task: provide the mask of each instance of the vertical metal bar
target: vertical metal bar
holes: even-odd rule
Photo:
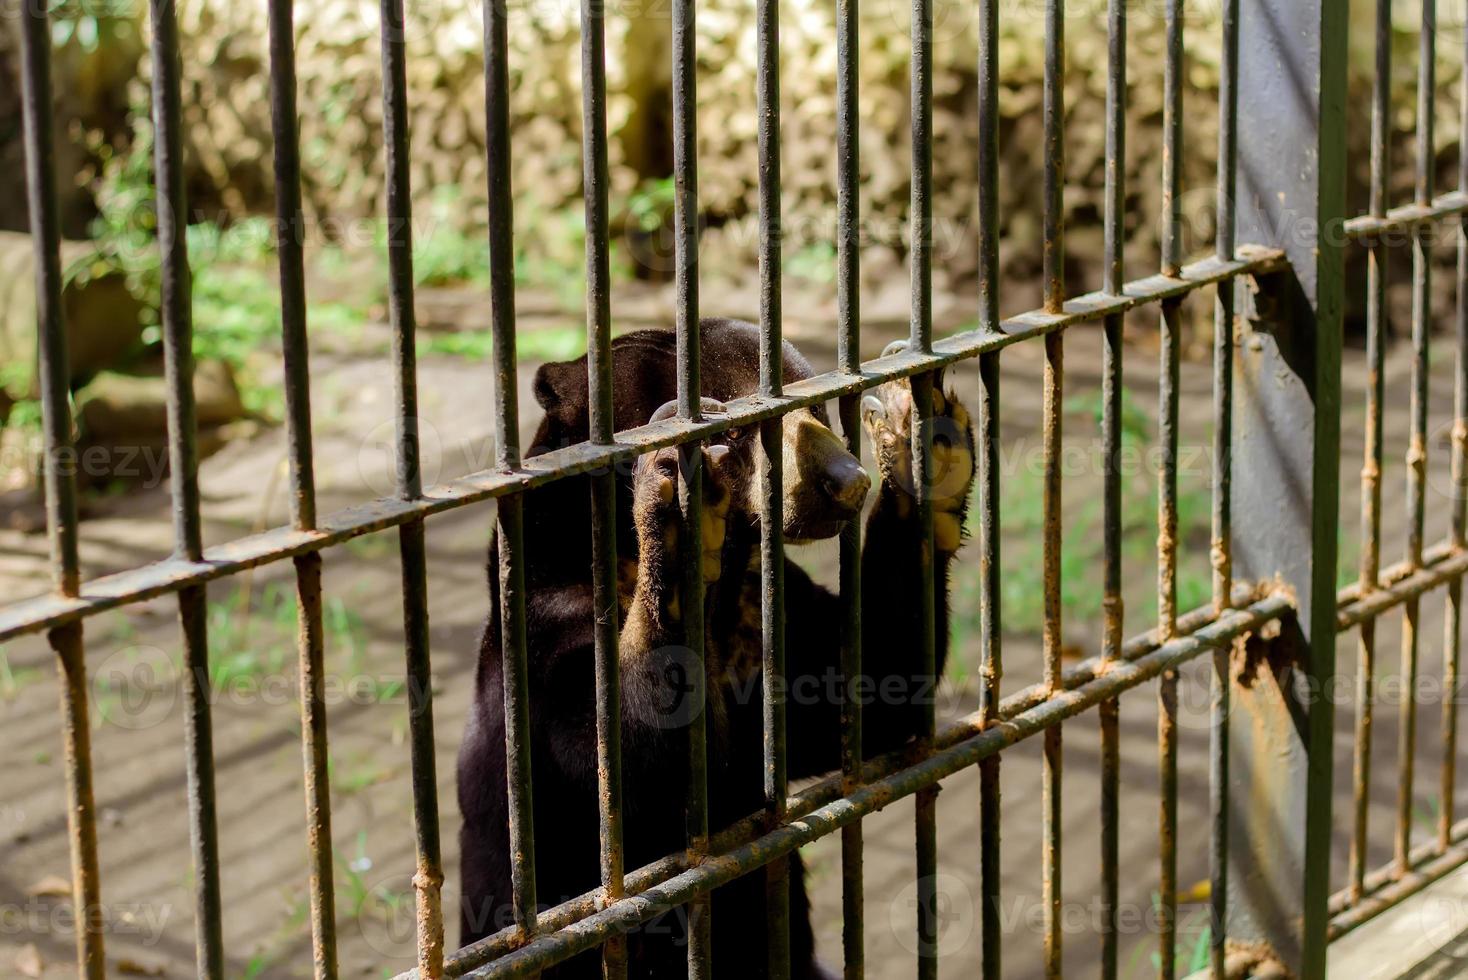
[[[611,344],[608,145],[606,115],[605,5],[597,0],[583,0],[581,7],[581,41],[583,108],[583,180],[586,236],[587,333],[590,434],[594,443],[611,444],[614,426]],[[621,694],[618,639],[616,473],[611,467],[591,476],[593,597],[596,612],[594,629],[601,885],[607,904],[625,896],[622,768],[621,755]],[[623,980],[628,973],[626,937],[609,938],[602,950],[604,980]]]
[[[910,350],[929,352],[932,342],[932,170],[933,107],[932,74],[933,21],[932,0],[913,0],[911,34],[912,168],[910,218],[912,228]],[[920,556],[919,579],[920,630],[917,642],[921,675],[931,678],[935,675],[934,590],[931,463],[935,376],[930,374],[912,378],[911,387],[913,406],[913,473],[921,533],[925,544]],[[936,807],[938,787],[922,790],[915,798],[915,844],[918,914],[918,972],[919,980],[935,980],[938,974],[937,869]],[[935,726],[934,706],[929,698],[919,736],[920,752],[931,751]]]
[[[1064,0],[1047,0],[1043,106],[1044,142],[1044,177],[1043,252],[1044,304],[1046,311],[1060,312],[1065,298],[1064,248]],[[1043,588],[1044,592],[1043,656],[1045,682],[1052,697],[1060,690],[1061,650],[1060,542],[1061,502],[1060,451],[1063,390],[1063,334],[1057,331],[1046,335],[1043,406],[1044,488]],[[1046,977],[1060,976],[1062,954],[1060,837],[1061,828],[1062,729],[1058,725],[1045,730],[1042,802],[1043,857],[1042,866],[1045,935],[1044,970]]]
[[[672,6],[672,79],[675,259],[675,318],[679,417],[690,420],[701,419],[701,379],[698,276],[699,214],[697,172],[696,22],[694,0],[675,0]],[[690,666],[694,676],[688,680],[694,691],[704,690],[705,662],[701,524],[703,448],[696,442],[680,446],[679,498],[684,529],[683,572],[680,599]],[[705,712],[698,711],[689,726],[688,743],[690,772],[686,822],[690,860],[697,862],[707,856],[708,847],[707,733]],[[710,897],[706,892],[688,904],[688,968],[690,980],[707,980],[712,970]]]
[[[860,293],[859,20],[856,0],[837,0],[837,369],[853,374],[860,370]],[[849,692],[841,701],[842,758],[842,792],[849,795],[860,785],[862,757],[862,706],[851,685],[862,674],[861,619],[861,520],[853,519],[843,528],[839,543],[839,587],[841,610],[841,670]],[[864,898],[862,825],[859,821],[842,828],[842,864],[843,980],[861,980],[864,976]],[[861,458],[860,395],[841,397],[837,407],[847,451]]]
[[[170,465],[176,554],[196,562],[202,555],[196,440],[196,414],[193,386],[192,315],[186,233],[187,220],[181,128],[179,41],[174,3],[155,0],[149,5],[152,28],[152,108],[161,289],[160,313],[164,345]],[[195,918],[196,960],[199,977],[223,977],[222,916],[214,778],[205,589],[192,586],[179,592],[179,615],[184,648],[184,674],[186,770],[192,856],[196,875]]]
[[[1386,321],[1386,294],[1387,246],[1377,238],[1368,244],[1367,321],[1367,383],[1363,465],[1361,475],[1361,553],[1359,579],[1363,592],[1377,589],[1379,577],[1383,451],[1384,361]],[[1349,889],[1354,902],[1364,893],[1368,840],[1371,760],[1373,731],[1376,622],[1373,618],[1361,624],[1358,640],[1357,687],[1353,768],[1354,824],[1349,860]],[[1388,183],[1391,160],[1390,90],[1392,29],[1390,0],[1377,0],[1375,34],[1376,51],[1371,142],[1370,210],[1374,216],[1385,216],[1388,206]]]
[[[505,0],[486,0],[484,29],[488,183],[492,358],[495,380],[495,430],[498,468],[512,471],[520,466],[516,364],[513,228],[510,164],[507,9]],[[524,600],[523,495],[515,494],[500,498],[497,507],[501,626],[504,669],[503,692],[506,727],[507,785],[510,819],[509,834],[515,923],[526,936],[536,931],[537,914],[526,635]]]
[[[1413,232],[1412,378],[1410,408],[1411,430],[1407,459],[1408,480],[1407,509],[1407,560],[1414,567],[1422,563],[1426,484],[1429,345],[1431,322],[1431,229],[1419,225]],[[1405,603],[1401,660],[1404,697],[1398,734],[1399,774],[1395,836],[1395,872],[1400,875],[1409,870],[1416,733],[1420,598],[1414,596]],[[1434,120],[1436,0],[1423,0],[1420,38],[1417,113],[1417,169],[1415,199],[1420,205],[1431,201],[1434,190]]]
[[[761,518],[761,595],[763,692],[764,784],[767,811],[772,827],[785,822],[788,787],[786,759],[785,668],[785,567],[783,528],[783,419],[777,416],[760,424],[763,464],[760,470]],[[760,394],[778,398],[783,392],[783,358],[781,296],[781,211],[779,41],[779,0],[759,0],[756,8],[758,151],[759,158]],[[791,976],[789,928],[789,859],[781,857],[765,867],[768,976],[775,980]]]
[[[1163,306],[1161,346],[1162,373],[1159,411],[1161,462],[1159,477],[1158,596],[1158,633],[1164,638],[1172,638],[1176,631],[1177,483],[1178,435],[1179,307],[1170,301]],[[1175,971],[1177,871],[1176,860],[1177,828],[1177,707],[1178,671],[1168,670],[1160,677],[1159,700],[1159,758],[1161,791],[1159,944],[1161,961],[1160,976],[1171,979]]]
[[[1214,481],[1211,552],[1213,603],[1216,616],[1231,606],[1232,578],[1232,442],[1235,282],[1227,281],[1218,285],[1215,306],[1214,341],[1213,467]],[[1215,980],[1223,980],[1226,974],[1228,862],[1228,817],[1230,793],[1229,724],[1231,683],[1230,648],[1221,648],[1213,652],[1210,731],[1210,802],[1212,827],[1210,837],[1210,971]],[[1222,11],[1222,54],[1220,72],[1220,106],[1216,252],[1220,258],[1232,259],[1236,244],[1236,218],[1234,208],[1237,180],[1238,105],[1236,80],[1238,67],[1238,0],[1227,0]]]
[[[303,254],[305,228],[301,199],[292,0],[270,0],[268,13],[274,165],[277,217],[277,247],[280,264],[284,374],[293,525],[300,530],[311,530],[316,524]],[[311,855],[310,898],[315,975],[320,980],[336,976],[337,969],[328,760],[321,594],[321,556],[315,552],[295,558],[298,605],[298,654],[301,683],[302,739],[309,840]]]
[[[838,368],[847,373],[857,373],[860,365],[859,334],[860,253],[859,60],[859,21],[856,0],[837,0],[837,190],[837,248]]]
[[[1061,522],[1062,514],[1061,460],[1064,374],[1062,332],[1046,334],[1042,416],[1044,465],[1043,486],[1043,616],[1042,648],[1044,679],[1048,696],[1054,697],[1062,692]],[[1062,730],[1058,724],[1045,730],[1043,751],[1042,822],[1043,847],[1042,870],[1045,912],[1044,973],[1049,978],[1060,977],[1062,956],[1061,880]]]
[[[913,376],[911,386],[914,425],[912,433],[913,477],[920,532],[924,543],[919,555],[919,629],[915,640],[918,656],[918,676],[924,680],[923,690],[928,692],[920,706],[922,722],[918,734],[918,754],[931,753],[936,729],[936,700],[931,692],[936,691],[935,583],[933,557],[932,456],[935,401],[942,396],[935,389],[935,372]],[[918,916],[918,980],[936,980],[938,973],[937,830],[936,817],[938,785],[921,790],[915,798],[915,840]]]
[[[910,88],[912,115],[912,167],[910,217],[912,238],[910,336],[909,349],[925,352],[932,349],[932,263],[933,17],[932,0],[913,0],[911,31],[912,50]],[[936,681],[931,453],[933,444],[933,420],[935,376],[929,373],[911,379],[913,410],[913,475],[923,544],[919,569],[919,634],[916,638],[921,675]],[[937,846],[936,811],[938,786],[919,791],[915,800],[915,844],[918,914],[918,977],[922,980],[935,980],[938,974]],[[923,724],[919,734],[919,752],[931,751],[935,729],[935,707],[930,698],[923,708]]]
[[[1046,0],[1044,86],[1043,103],[1044,153],[1044,174],[1043,255],[1044,309],[1049,312],[1061,312],[1064,300],[1064,150],[1064,0]]]
[[[1468,453],[1468,223],[1458,220],[1458,340],[1453,377],[1452,478],[1452,540],[1454,549],[1462,549],[1468,536]],[[1460,577],[1447,582],[1447,605],[1443,642],[1443,720],[1442,736],[1443,767],[1439,785],[1439,800],[1443,802],[1437,810],[1437,848],[1444,852],[1452,842],[1453,802],[1458,786],[1458,710],[1459,656],[1462,646],[1462,598],[1465,589]],[[1459,97],[1458,142],[1468,141],[1468,67],[1468,37],[1465,36]],[[1468,153],[1458,153],[1458,191],[1468,191]]]
[[[1165,639],[1175,636],[1177,612],[1177,525],[1178,401],[1181,304],[1176,300],[1163,302],[1160,347],[1159,438],[1161,453],[1158,502],[1158,632]],[[1160,849],[1159,976],[1167,980],[1175,976],[1177,879],[1177,670],[1164,672],[1159,682]],[[1181,265],[1181,181],[1183,41],[1182,0],[1169,0],[1165,10],[1167,40],[1164,73],[1164,113],[1162,274],[1177,275]]]
[[[1460,219],[1458,232],[1457,279],[1457,345],[1455,356],[1454,418],[1452,430],[1452,541],[1455,548],[1462,549],[1468,536],[1468,221]],[[1442,762],[1440,781],[1440,804],[1437,829],[1439,850],[1446,851],[1451,842],[1451,832],[1455,811],[1457,732],[1457,693],[1460,682],[1460,667],[1463,585],[1461,577],[1448,583],[1444,641],[1445,659],[1441,732]],[[1468,144],[1468,36],[1465,36],[1460,99],[1460,146]],[[1460,151],[1458,184],[1460,191],[1468,191],[1468,152]]]
[[[384,141],[387,185],[389,287],[388,303],[394,365],[396,494],[403,500],[417,499],[422,491],[416,374],[416,333],[412,255],[410,164],[410,135],[406,100],[407,96],[403,0],[381,0]],[[400,526],[399,540],[415,836],[416,947],[419,976],[425,980],[437,980],[443,972],[444,936],[441,893],[443,880],[439,824],[431,678],[425,532],[424,524],[420,519]]]
[[[1176,276],[1181,266],[1183,246],[1181,232],[1182,161],[1180,157],[1183,131],[1182,104],[1184,57],[1182,0],[1168,0],[1165,10],[1166,36],[1166,55],[1164,65],[1162,187],[1163,228],[1161,238],[1161,270],[1165,275]]]
[[[88,707],[88,684],[81,622],[54,628],[47,635],[48,644],[56,655],[62,684],[60,701],[66,774],[68,831],[72,874],[73,910],[78,924],[75,933],[78,976],[90,980],[101,980],[106,971],[100,895],[100,872],[98,867],[95,800],[92,788],[92,764]]]
[[[1106,318],[1103,329],[1103,543],[1104,558],[1103,611],[1104,617],[1102,657],[1109,664],[1121,656],[1125,606],[1122,598],[1121,423],[1123,383],[1122,337],[1124,317],[1117,315]],[[1104,289],[1111,294],[1121,294],[1124,282],[1124,244],[1127,76],[1127,9],[1125,0],[1109,0]],[[1119,733],[1119,699],[1111,699],[1098,706],[1101,742],[1100,853],[1103,903],[1101,969],[1102,980],[1116,980],[1118,963],[1119,837],[1120,756]]]
[[[672,80],[675,205],[674,214],[675,246],[675,323],[677,338],[679,416],[692,420],[700,419],[701,399],[698,261],[699,223],[697,168],[696,19],[694,0],[675,0],[672,6],[672,36],[673,58]]]
[[[321,556],[315,552],[294,558],[297,586],[298,620],[298,659],[301,682],[301,711],[305,792],[307,804],[307,829],[310,858],[310,915],[312,927],[314,968],[316,980],[326,980],[337,976],[330,800],[329,764],[324,663],[324,632],[322,628]]]
[[[277,227],[277,248],[279,256],[284,356],[284,380],[291,481],[291,512],[296,529],[314,529],[316,520],[307,344],[307,324],[303,256],[305,229],[300,186],[301,172],[297,112],[293,8],[293,0],[269,0],[269,45]]]
[[[847,685],[841,704],[842,752],[842,793],[849,796],[861,783],[862,746],[862,707],[860,698],[855,695],[854,679],[862,676],[860,588],[861,521],[852,518],[840,534],[839,571],[841,614],[841,671]],[[864,976],[864,900],[862,823],[858,820],[842,829],[842,858],[843,980],[861,980]],[[860,459],[860,437],[859,396],[846,396],[838,401],[843,438],[848,452]],[[854,334],[857,321],[854,315],[845,320]],[[853,335],[849,340],[854,349],[857,341]]]
[[[22,90],[27,194],[36,273],[38,382],[40,389],[44,446],[43,467],[53,584],[62,596],[76,596],[79,588],[78,525],[71,430],[68,353],[61,298],[60,236],[56,202],[50,57],[51,39],[46,4],[26,5],[22,34]]]
[[[46,5],[37,3],[25,6],[21,19],[22,105],[28,208],[35,257],[38,367],[44,447],[43,466],[53,582],[61,596],[76,596],[79,590],[78,528],[69,404],[67,344],[61,306],[60,236],[56,205],[50,61],[51,39]],[[104,936],[101,926],[95,802],[93,794],[88,689],[81,622],[49,630],[47,640],[56,656],[62,684],[61,697],[68,820],[78,977],[101,980],[105,972]]]
[[[979,453],[976,461],[979,492],[981,654],[980,667],[980,707],[982,724],[987,727],[997,723],[1001,693],[1002,651],[999,506],[1000,502],[999,353],[994,351],[979,357],[980,390],[978,412]],[[978,106],[979,300],[980,329],[992,332],[999,331],[999,118],[998,85],[999,0],[979,0]],[[1001,807],[1000,757],[997,752],[980,763],[980,874],[981,974],[984,980],[999,980],[1001,975],[1003,926],[1000,915],[1002,869],[1000,865]]]
[[[933,84],[932,79],[932,33],[933,21],[932,0],[912,0],[910,89],[911,103],[911,185],[910,208],[911,244],[911,284],[910,349],[926,352],[931,349],[932,197]]]

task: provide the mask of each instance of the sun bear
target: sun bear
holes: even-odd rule
[[[862,413],[881,479],[865,528],[862,567],[863,679],[848,681],[840,672],[839,599],[788,558],[785,569],[788,771],[792,781],[838,769],[841,698],[855,693],[863,703],[863,750],[868,757],[900,747],[920,729],[924,700],[936,695],[911,645],[918,632],[918,565],[922,543],[911,485],[911,394],[901,380],[863,398]],[[537,902],[545,909],[599,887],[599,869],[589,477],[557,480],[524,496],[526,603]],[[677,592],[676,448],[641,455],[617,485],[625,866],[629,871],[684,848],[688,721],[704,701],[686,688]],[[759,426],[729,430],[704,447],[709,823],[714,831],[763,808],[762,703],[758,490]],[[462,862],[461,943],[467,944],[512,924],[496,542],[490,542],[490,613],[482,635],[475,689],[458,766]],[[791,545],[835,536],[861,512],[871,479],[830,428],[823,405],[783,417],[784,536]],[[960,542],[973,471],[972,431],[966,409],[935,383],[934,502],[937,660],[940,675],[946,654],[948,570]],[[676,397],[675,336],[667,330],[643,330],[613,341],[613,404],[617,431],[645,424]],[[768,975],[764,875],[752,873],[713,892],[712,955],[716,977],[744,980]],[[755,326],[738,320],[702,320],[702,396],[721,403],[756,392],[760,337]],[[534,395],[545,413],[528,456],[587,440],[589,433],[586,361],[541,366],[534,381]],[[676,909],[628,936],[629,977],[657,979],[686,976],[686,924]],[[790,860],[790,945],[794,978],[828,977],[816,959],[803,871],[797,855]],[[601,977],[599,956],[589,952],[542,974],[548,979]],[[786,342],[783,379],[788,384],[815,374],[807,359]]]

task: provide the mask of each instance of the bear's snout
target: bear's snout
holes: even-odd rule
[[[821,474],[820,481],[836,510],[838,519],[846,520],[859,514],[870,489],[871,481],[866,471],[855,458],[849,455],[830,457],[826,463],[825,472]]]

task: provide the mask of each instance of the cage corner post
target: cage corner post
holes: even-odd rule
[[[1325,976],[1331,804],[1333,705],[1327,697],[1334,675],[1343,295],[1346,13],[1336,0],[1243,0],[1240,19],[1239,114],[1239,183],[1235,206],[1240,242],[1280,248],[1290,261],[1292,271],[1254,279],[1235,325],[1237,382],[1234,410],[1234,550],[1240,579],[1277,582],[1294,594],[1298,615],[1283,622],[1278,636],[1255,638],[1231,670],[1234,717],[1249,723],[1230,725],[1230,838],[1227,911],[1229,949],[1272,955],[1295,976],[1311,980]]]

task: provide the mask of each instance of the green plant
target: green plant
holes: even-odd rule
[[[674,178],[670,176],[662,178],[652,178],[645,180],[634,189],[627,202],[628,214],[639,230],[650,233],[655,232],[671,221],[674,211],[676,192]]]
[[[134,12],[131,4],[112,2],[87,2],[83,0],[50,0],[48,7],[52,45],[57,48],[63,48],[73,44],[88,53],[97,51],[111,43],[132,38],[136,32],[131,18]]]
[[[0,700],[12,700],[25,688],[41,679],[42,673],[39,669],[27,667],[12,668],[8,655],[4,648],[0,646]]]
[[[784,272],[791,277],[821,284],[829,284],[835,281],[837,271],[836,267],[837,251],[834,243],[826,241],[818,241],[801,247],[786,255],[782,264]]]

